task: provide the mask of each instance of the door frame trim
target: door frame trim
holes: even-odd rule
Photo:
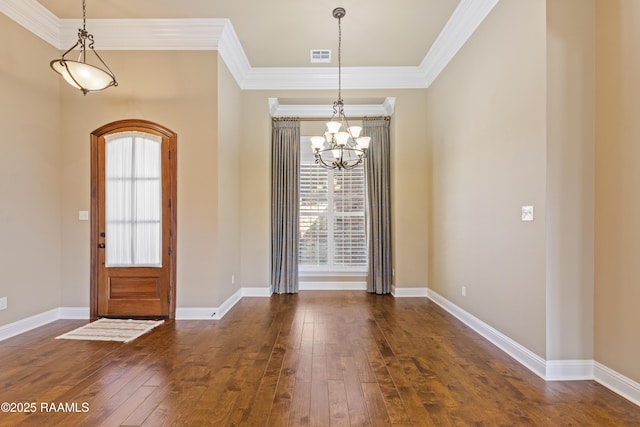
[[[90,319],[97,319],[98,311],[98,225],[98,211],[99,207],[98,192],[99,176],[98,151],[98,144],[99,138],[116,130],[134,128],[140,128],[152,130],[167,137],[169,145],[168,150],[170,155],[168,180],[170,201],[169,246],[171,250],[169,257],[169,318],[174,320],[176,311],[177,224],[177,134],[165,127],[150,121],[139,119],[128,119],[111,122],[91,132],[90,139],[91,185],[90,237]]]

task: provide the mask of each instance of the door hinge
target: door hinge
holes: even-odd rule
[[[172,250],[170,246],[168,249],[168,255],[171,256],[172,254]]]
[[[171,199],[168,199],[168,207],[171,208]]]
[[[171,159],[171,151],[168,151],[168,157],[170,161]]]

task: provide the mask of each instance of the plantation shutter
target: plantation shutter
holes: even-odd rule
[[[300,187],[300,211],[299,266],[311,269],[337,273],[350,270],[365,270],[368,262],[366,227],[366,199],[365,174],[363,165],[349,171],[327,170],[315,164],[311,149],[305,150],[309,145],[303,140],[301,144]]]
[[[346,171],[332,171],[334,184],[333,191],[333,264],[348,267],[363,267],[367,265],[367,246],[365,212],[365,188],[364,167],[361,165],[354,169]]]

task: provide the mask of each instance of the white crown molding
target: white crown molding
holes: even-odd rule
[[[242,90],[290,90],[333,89],[337,88],[337,67],[312,67],[252,68],[230,21],[225,19],[90,19],[87,26],[95,37],[97,50],[217,50]],[[499,0],[462,0],[420,65],[403,67],[347,67],[342,69],[342,88],[347,89],[426,89],[435,79],[493,8]],[[59,19],[35,0],[0,0],[0,11],[48,43],[61,50],[71,47],[77,39],[77,30],[81,25],[81,20]]]
[[[428,88],[451,60],[463,46],[477,28],[483,21],[499,0],[461,0],[455,10],[423,60],[420,66],[425,78],[423,85]]]
[[[310,105],[280,104],[278,98],[268,98],[270,113],[272,117],[293,117],[304,118],[331,117],[333,113],[333,105]],[[384,116],[392,116],[394,112],[395,102],[395,97],[388,97],[380,104],[348,104],[344,105],[344,112],[347,117],[362,117],[369,116],[373,117]]]
[[[336,89],[338,85],[338,69],[334,67],[292,67],[270,68],[265,67],[261,68],[251,68],[242,81],[241,88],[247,90],[258,90],[281,89],[287,90]],[[342,72],[342,89],[409,89],[424,88],[425,76],[419,67],[343,67]]]
[[[60,20],[52,13],[35,0],[0,0],[0,11],[13,20],[34,34],[55,47],[59,47],[60,41]]]
[[[218,50],[220,41],[223,34],[230,24],[229,19],[87,19],[87,30],[94,35],[96,50]],[[60,19],[60,49],[66,49],[72,46],[77,40],[78,28],[82,27],[82,21],[75,19]]]
[[[223,30],[219,42],[218,51],[220,56],[234,77],[239,86],[243,89],[243,82],[251,70],[251,66],[230,20]]]

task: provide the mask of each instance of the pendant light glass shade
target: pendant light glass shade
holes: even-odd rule
[[[85,94],[90,91],[100,91],[117,84],[114,76],[103,70],[87,63],[70,60],[60,59],[54,60],[50,63],[53,70],[60,74],[64,78],[67,83],[76,88],[82,90]]]

